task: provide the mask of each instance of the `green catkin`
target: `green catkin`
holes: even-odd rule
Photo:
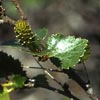
[[[36,34],[33,33],[30,27],[28,22],[25,20],[19,20],[17,21],[16,21],[14,29],[15,34],[16,32],[16,37],[21,45],[25,47],[27,47],[31,50],[35,50],[36,48]]]

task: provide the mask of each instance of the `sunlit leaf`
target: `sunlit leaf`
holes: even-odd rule
[[[61,62],[61,67],[64,69],[75,66],[79,61],[80,63],[80,61],[83,56],[84,61],[87,57],[89,52],[87,51],[88,49],[87,50],[88,46],[88,41],[89,40],[80,38],[76,38],[73,36],[69,36],[65,37],[64,35],[58,34],[52,34],[51,37],[48,38],[47,45],[47,49],[45,51],[38,53],[33,53],[33,55],[43,56],[44,55],[48,55],[49,58],[52,57],[58,58]]]
[[[87,47],[88,40],[79,38],[75,38],[74,36],[70,36],[66,37],[60,34],[54,34],[50,37],[49,38],[47,42],[47,48],[49,51],[50,52],[49,55],[53,56],[60,59],[62,64],[61,63],[61,67],[66,69],[67,68],[72,67],[77,64],[80,60],[80,57],[84,56],[85,50],[86,52],[85,48]]]

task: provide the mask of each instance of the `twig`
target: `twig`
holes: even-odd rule
[[[3,19],[3,23],[8,23],[12,25],[16,25],[15,24],[16,21],[11,18],[7,16],[3,16],[2,21]]]
[[[46,68],[34,67],[29,67],[27,68],[37,69],[41,69],[50,71],[57,72],[63,72],[63,71],[56,69]]]
[[[87,71],[86,66],[83,60],[82,62],[85,72],[87,79],[87,84],[90,84],[89,76]]]
[[[15,23],[16,21],[11,18],[7,16],[2,16],[2,18],[0,18],[0,24],[7,23],[12,24],[10,25],[15,25]]]
[[[38,62],[36,58],[33,59],[39,64],[39,65],[41,69],[43,69],[46,74],[51,78],[54,79],[54,77],[45,69],[44,68],[39,62],[39,60]],[[49,74],[47,74],[47,73],[48,73]]]
[[[51,69],[42,67],[42,65],[36,60],[41,67],[29,67],[29,66],[26,68],[40,69],[45,70],[45,73],[48,75],[61,86],[64,90],[64,91],[68,91],[68,89],[66,88],[52,76],[48,71],[59,72],[68,74],[70,77],[71,78],[75,80],[75,81],[79,83],[79,84],[86,92],[89,96],[90,99],[93,100],[100,100],[100,99],[97,95],[96,96],[93,92],[92,86],[91,88],[90,85],[86,82],[85,82],[75,73],[73,69],[67,70],[63,70]],[[70,93],[70,95],[71,95],[71,94]],[[75,97],[74,96],[74,98],[75,98]]]
[[[18,0],[12,0],[16,7],[22,19],[26,20],[27,19],[22,9],[21,8],[19,3]]]
[[[99,96],[98,98],[97,96],[93,91],[92,87],[89,85],[88,88],[87,93],[92,100],[100,100]],[[87,84],[90,84],[89,76],[87,71],[86,66],[84,62],[85,61],[82,61],[85,72],[88,82],[87,80]]]
[[[46,75],[47,75],[52,79],[58,84],[61,86],[64,91],[63,92],[63,93],[71,98],[73,98],[75,100],[80,100],[78,98],[71,94],[71,92],[67,89],[69,88],[64,87],[67,85],[63,85],[58,81],[54,78],[55,77],[51,75],[48,71],[48,70],[45,69],[39,62],[39,60],[38,62],[36,58],[33,59],[38,63],[41,68],[42,69],[43,69]],[[56,69],[56,71],[57,71],[57,70]],[[57,89],[56,88],[56,90],[57,90]]]
[[[0,4],[2,1],[3,0],[0,0]]]

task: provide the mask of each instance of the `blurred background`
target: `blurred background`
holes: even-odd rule
[[[91,83],[92,86],[95,92],[99,97],[100,95],[100,51],[100,7],[100,0],[19,0],[20,4],[26,15],[28,19],[33,30],[38,28],[42,28],[44,27],[48,29],[49,35],[53,33],[55,33],[59,32],[67,36],[68,35],[74,35],[78,37],[81,37],[86,38],[89,40],[91,47],[91,54],[90,58],[86,61],[86,65],[89,76]],[[13,31],[13,26],[12,26],[8,24],[0,24],[0,43],[1,45],[5,43],[12,43],[15,38],[15,34]],[[5,48],[1,46],[0,45],[0,50],[3,50],[9,54],[10,54],[15,58],[21,60],[23,64],[26,63],[26,65],[33,63],[31,56],[30,55],[28,60],[27,61],[26,56],[28,56],[20,51],[13,50],[13,48]],[[16,20],[20,19],[20,17],[16,9],[16,8],[11,1],[12,0],[3,0],[3,5],[6,10],[6,15]],[[83,70],[82,66],[78,65],[75,67],[81,71],[82,70]],[[79,74],[85,79],[86,79],[85,75],[81,73]],[[37,100],[39,99],[31,99],[28,98],[24,100]],[[20,98],[22,99],[15,99],[18,100],[23,100],[25,99]],[[58,98],[56,100],[64,100],[60,98],[58,99]],[[42,99],[45,100],[49,100],[48,98]],[[43,96],[45,95],[42,92]],[[57,97],[58,97],[57,93],[56,96]],[[55,94],[50,93],[53,95]],[[51,100],[53,98],[49,99]],[[17,51],[17,55],[16,53]]]

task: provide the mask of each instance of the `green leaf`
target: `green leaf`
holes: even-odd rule
[[[64,100],[72,100],[72,99],[68,97],[64,97]]]
[[[38,53],[33,53],[33,55],[41,56],[48,55],[49,58],[52,57],[58,58],[61,62],[61,67],[64,69],[69,69],[67,68],[72,67],[74,66],[78,63],[79,63],[81,59],[82,61],[86,60],[88,58],[90,51],[88,43],[88,40],[79,38],[75,38],[74,36],[70,36],[66,37],[64,35],[60,34],[52,34],[50,38],[49,36],[47,43],[47,47],[46,50],[43,51]]]
[[[4,89],[2,93],[0,93],[0,100],[10,100],[10,97],[8,91],[7,93],[7,88],[5,86]]]
[[[20,75],[14,75],[13,80],[13,84],[14,82],[13,87],[16,88],[22,88],[24,85],[25,80],[26,82],[26,77],[24,77]]]
[[[39,39],[40,40],[46,39],[45,38],[47,34],[48,32],[49,31],[45,28],[41,28],[43,29],[37,29],[35,32],[35,33]]]
[[[85,50],[85,49],[87,46],[88,40],[79,38],[75,38],[74,36],[70,36],[66,37],[60,34],[54,34],[50,37],[49,38],[47,42],[47,48],[49,52],[49,55],[53,57],[59,58],[60,59],[62,64],[61,63],[61,67],[65,69],[71,67],[75,66],[80,60],[80,57],[84,56]]]
[[[83,57],[81,57],[81,62],[82,62],[86,61],[89,57],[91,53],[91,49],[90,44],[88,44],[85,50],[86,50]]]

